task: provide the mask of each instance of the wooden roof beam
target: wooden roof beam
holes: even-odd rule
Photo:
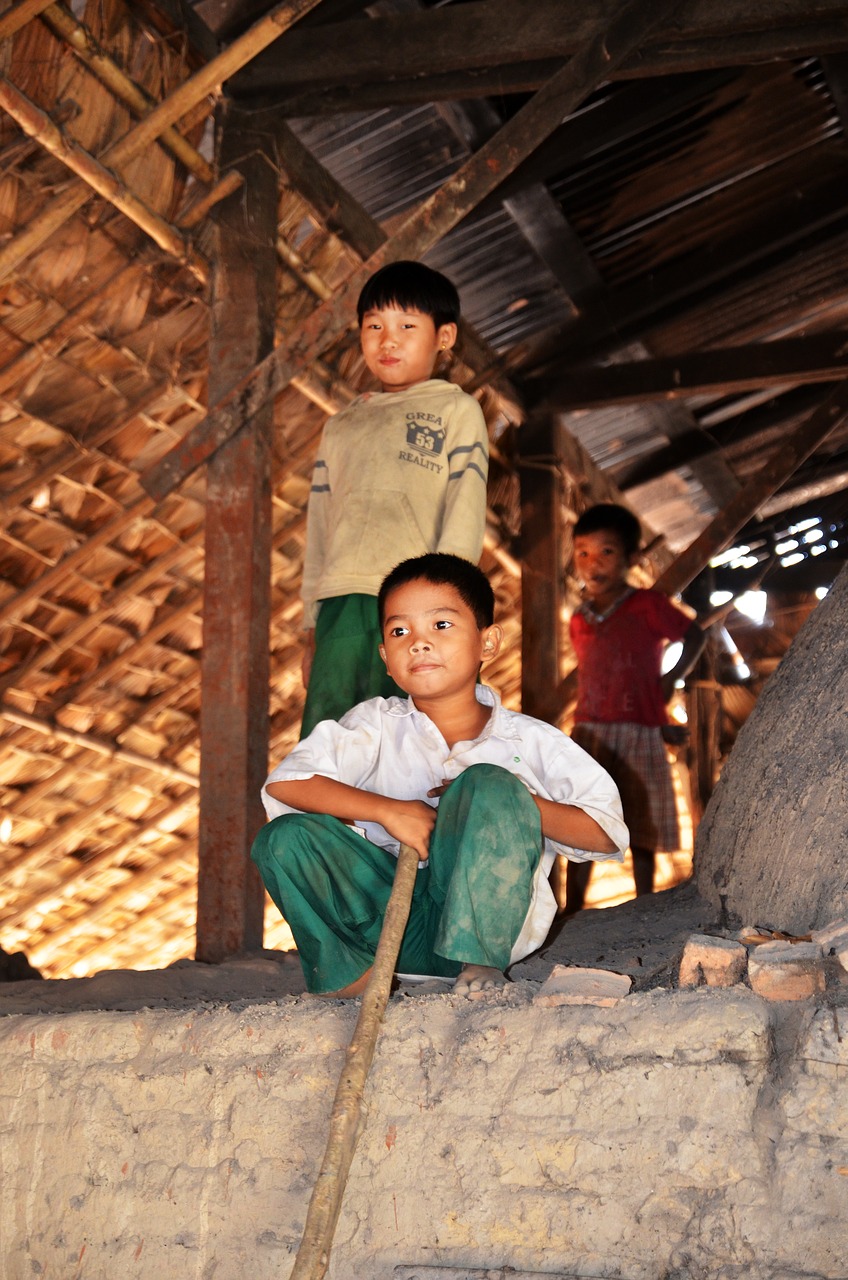
[[[453,174],[439,189],[402,222],[396,233],[338,288],[335,294],[304,320],[294,338],[267,357],[214,408],[198,429],[193,429],[169,453],[141,477],[147,492],[162,497],[177,487],[231,437],[270,398],[277,394],[351,323],[356,297],[374,270],[388,262],[404,258],[419,258],[461,220],[507,175],[589,94],[632,49],[640,47],[646,36],[675,6],[676,0],[656,0],[649,10],[643,3],[631,3],[620,10],[607,29],[602,30],[487,143]]]
[[[723,242],[720,254],[710,245],[630,286],[608,291],[606,308],[615,318],[614,330],[599,325],[594,311],[544,338],[527,354],[519,368],[527,398],[541,400],[559,386],[563,351],[567,350],[570,361],[593,358],[617,349],[632,339],[646,341],[646,329],[660,325],[692,307],[694,298],[702,298],[708,290],[731,289],[756,270],[787,259],[790,253],[819,252],[825,237],[842,235],[848,226],[848,197],[844,180],[840,178],[802,192],[793,190],[782,203],[771,205],[763,222]]]
[[[764,387],[785,388],[797,384],[832,382],[848,377],[848,333],[838,331],[799,338],[789,338],[724,348],[714,348],[673,357],[655,358],[603,365],[574,366],[564,371],[556,385],[548,390],[546,400],[561,411],[665,401],[704,395],[725,395]]]
[[[727,546],[738,532],[798,469],[806,458],[813,453],[848,414],[848,381],[843,381],[825,402],[799,426],[763,467],[717,515],[694,541],[668,566],[656,581],[655,586],[670,596],[679,594],[707,565],[712,558]]]
[[[478,0],[473,7],[458,5],[297,30],[273,55],[258,56],[230,82],[230,93],[272,103],[287,116],[366,109],[383,105],[529,91],[539,88],[592,37],[596,27],[615,22],[617,0],[587,6],[578,0],[538,0],[517,10],[512,0]],[[815,15],[804,0],[728,0],[718,7],[712,0],[691,0],[676,18],[610,68],[610,78],[645,77],[843,51],[848,47],[848,4],[843,0],[817,4]]]

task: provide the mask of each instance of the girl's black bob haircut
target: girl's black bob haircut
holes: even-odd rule
[[[622,546],[625,556],[632,557],[638,553],[641,543],[641,527],[638,518],[626,508],[618,504],[600,503],[590,507],[579,517],[572,530],[573,537],[594,533],[612,533],[617,537]]]
[[[413,309],[431,317],[437,330],[446,323],[460,323],[460,299],[456,288],[446,276],[420,262],[401,260],[388,264],[377,271],[367,280],[361,291],[357,305],[357,318],[361,328],[364,315],[373,310],[381,310],[393,305],[403,309]]]
[[[494,620],[494,593],[488,578],[480,568],[464,558],[448,553],[428,553],[405,560],[394,567],[383,580],[378,595],[378,606],[381,632],[384,627],[386,599],[393,590],[410,582],[422,580],[435,585],[448,585],[454,587],[462,600],[472,612],[478,629],[491,626]]]

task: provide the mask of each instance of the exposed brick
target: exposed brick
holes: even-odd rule
[[[825,982],[822,949],[818,943],[803,943],[773,942],[758,946],[750,953],[748,965],[749,980],[754,991],[766,999],[778,1001],[796,1001],[810,998],[825,989]]]
[[[628,976],[605,970],[558,965],[554,967],[551,974],[534,999],[535,1004],[548,1007],[589,1004],[604,1007],[611,1007],[630,992],[631,980]]]
[[[812,932],[812,941],[820,945],[825,955],[832,953],[840,955],[848,949],[848,919],[843,917],[820,929]]]
[[[705,935],[694,934],[687,940],[681,960],[679,982],[680,987],[705,985],[716,987],[730,987],[744,979],[747,962],[747,951],[741,944],[732,940]]]

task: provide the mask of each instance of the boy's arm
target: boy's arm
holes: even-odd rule
[[[331,507],[331,494],[330,471],[327,460],[328,446],[325,429],[314,465],[311,486],[308,500],[301,594],[303,605],[303,626],[307,629],[314,629],[317,615],[317,595],[319,581],[324,568],[329,534]]]
[[[457,408],[456,420],[449,435],[448,452],[449,475],[444,514],[436,551],[458,555],[476,564],[480,558],[485,530],[488,465],[488,434],[485,420],[477,400],[465,394]]]
[[[696,623],[692,622],[683,639],[683,645],[680,657],[674,667],[661,677],[661,689],[665,703],[669,702],[674,692],[676,682],[684,678],[690,671],[699,657],[706,643],[706,635]]]
[[[269,795],[287,805],[305,812],[326,814],[347,823],[370,821],[382,826],[393,838],[414,848],[422,862],[428,858],[429,840],[438,811],[421,800],[400,800],[367,791],[317,773],[305,779],[268,782],[265,788]]]
[[[533,799],[540,813],[542,832],[546,838],[575,849],[607,854],[618,852],[618,847],[596,820],[579,807],[547,799],[534,794]]]

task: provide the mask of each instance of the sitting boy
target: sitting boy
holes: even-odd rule
[[[400,563],[383,581],[378,598],[383,641],[379,651],[392,677],[409,697],[374,698],[357,705],[338,721],[322,721],[271,773],[262,795],[270,821],[259,833],[252,852],[268,891],[293,930],[309,992],[346,997],[362,993],[371,969],[394,876],[399,842],[412,846],[421,859],[410,914],[398,961],[399,972],[457,978],[453,990],[461,995],[503,984],[505,969],[543,944],[557,908],[547,877],[557,852],[578,860],[622,858],[628,843],[618,792],[609,775],[557,728],[502,707],[495,691],[476,682],[481,663],[499,653],[503,632],[493,621],[494,596],[486,575],[471,563],[451,554],[429,553]]]

